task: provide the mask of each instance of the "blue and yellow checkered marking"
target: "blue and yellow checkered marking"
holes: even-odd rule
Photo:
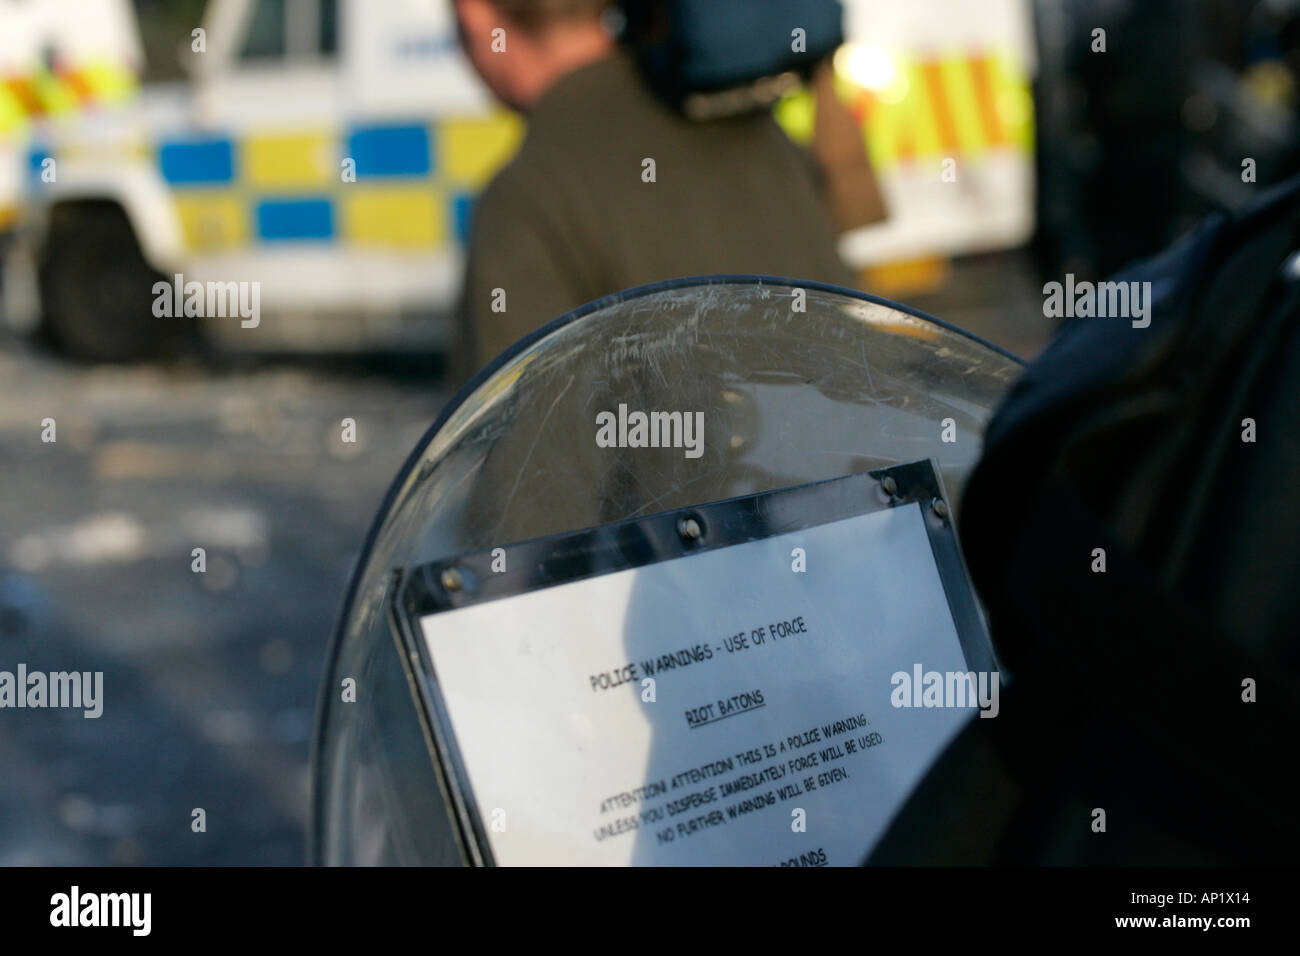
[[[354,130],[348,138],[348,154],[355,160],[358,182],[364,177],[429,177],[434,170],[432,141],[433,133],[432,128],[421,126],[370,126]]]
[[[235,179],[234,150],[232,141],[227,138],[214,138],[172,141],[162,144],[159,150],[159,165],[164,181],[175,186],[230,184]]]
[[[453,207],[455,234],[458,242],[462,244],[468,243],[471,223],[474,199],[473,193],[461,192],[453,197]]]
[[[307,198],[263,200],[257,203],[255,213],[258,238],[268,242],[291,241],[311,241],[330,240],[335,234],[333,207],[328,197],[311,197]]]
[[[158,144],[158,166],[172,193],[188,247],[197,251],[227,250],[251,244],[342,243],[358,247],[430,252],[468,239],[474,196],[515,149],[521,130],[518,120],[505,114],[444,120],[436,125],[414,123],[360,124],[336,134],[322,131],[252,134],[241,139],[231,135],[178,137]],[[352,160],[356,181],[347,183],[341,175],[346,161]]]
[[[47,158],[51,158],[52,154],[49,150],[41,146],[32,146],[28,152],[28,172],[38,177],[43,170],[43,163]]]

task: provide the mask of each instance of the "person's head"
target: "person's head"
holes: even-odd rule
[[[462,43],[473,66],[497,98],[515,109],[528,110],[555,81],[572,70],[608,55],[615,45],[601,17],[612,0],[454,0]]]

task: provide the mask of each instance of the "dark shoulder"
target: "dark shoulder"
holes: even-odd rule
[[[497,233],[503,225],[529,219],[535,220],[547,216],[549,191],[544,187],[549,175],[546,169],[548,162],[544,156],[538,156],[525,140],[518,153],[497,172],[474,200],[471,233],[471,241],[478,239],[486,232]]]
[[[577,194],[590,187],[592,176],[605,161],[606,144],[625,138],[617,131],[620,125],[644,123],[646,110],[654,108],[645,103],[633,62],[620,56],[583,67],[558,81],[528,116],[526,132],[515,155],[496,174],[475,200],[474,225],[518,221],[522,218],[563,215]]]
[[[622,50],[606,59],[590,64],[559,80],[540,101],[529,118],[529,132],[519,158],[529,165],[544,169],[558,181],[585,177],[592,168],[630,150],[641,150],[641,156],[662,153],[698,154],[694,158],[721,169],[731,162],[796,163],[801,151],[791,142],[768,111],[708,121],[692,121],[664,101],[649,87],[632,55]]]
[[[631,55],[621,51],[580,68],[558,80],[536,105],[529,117],[530,136],[537,148],[550,151],[573,150],[575,143],[589,143],[601,139],[616,139],[627,132],[672,121],[675,114],[647,87]]]

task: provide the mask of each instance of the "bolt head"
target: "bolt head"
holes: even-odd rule
[[[448,591],[457,591],[461,589],[463,585],[463,578],[459,570],[453,567],[450,567],[443,570],[441,574],[441,582],[443,587]]]

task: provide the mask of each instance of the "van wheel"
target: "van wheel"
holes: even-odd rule
[[[158,357],[176,352],[192,336],[192,326],[178,318],[160,318],[153,316],[153,284],[163,278],[146,263],[129,221],[120,207],[110,202],[61,205],[52,211],[50,229],[38,273],[43,307],[41,332],[50,344],[68,356],[90,361],[121,362]]]

